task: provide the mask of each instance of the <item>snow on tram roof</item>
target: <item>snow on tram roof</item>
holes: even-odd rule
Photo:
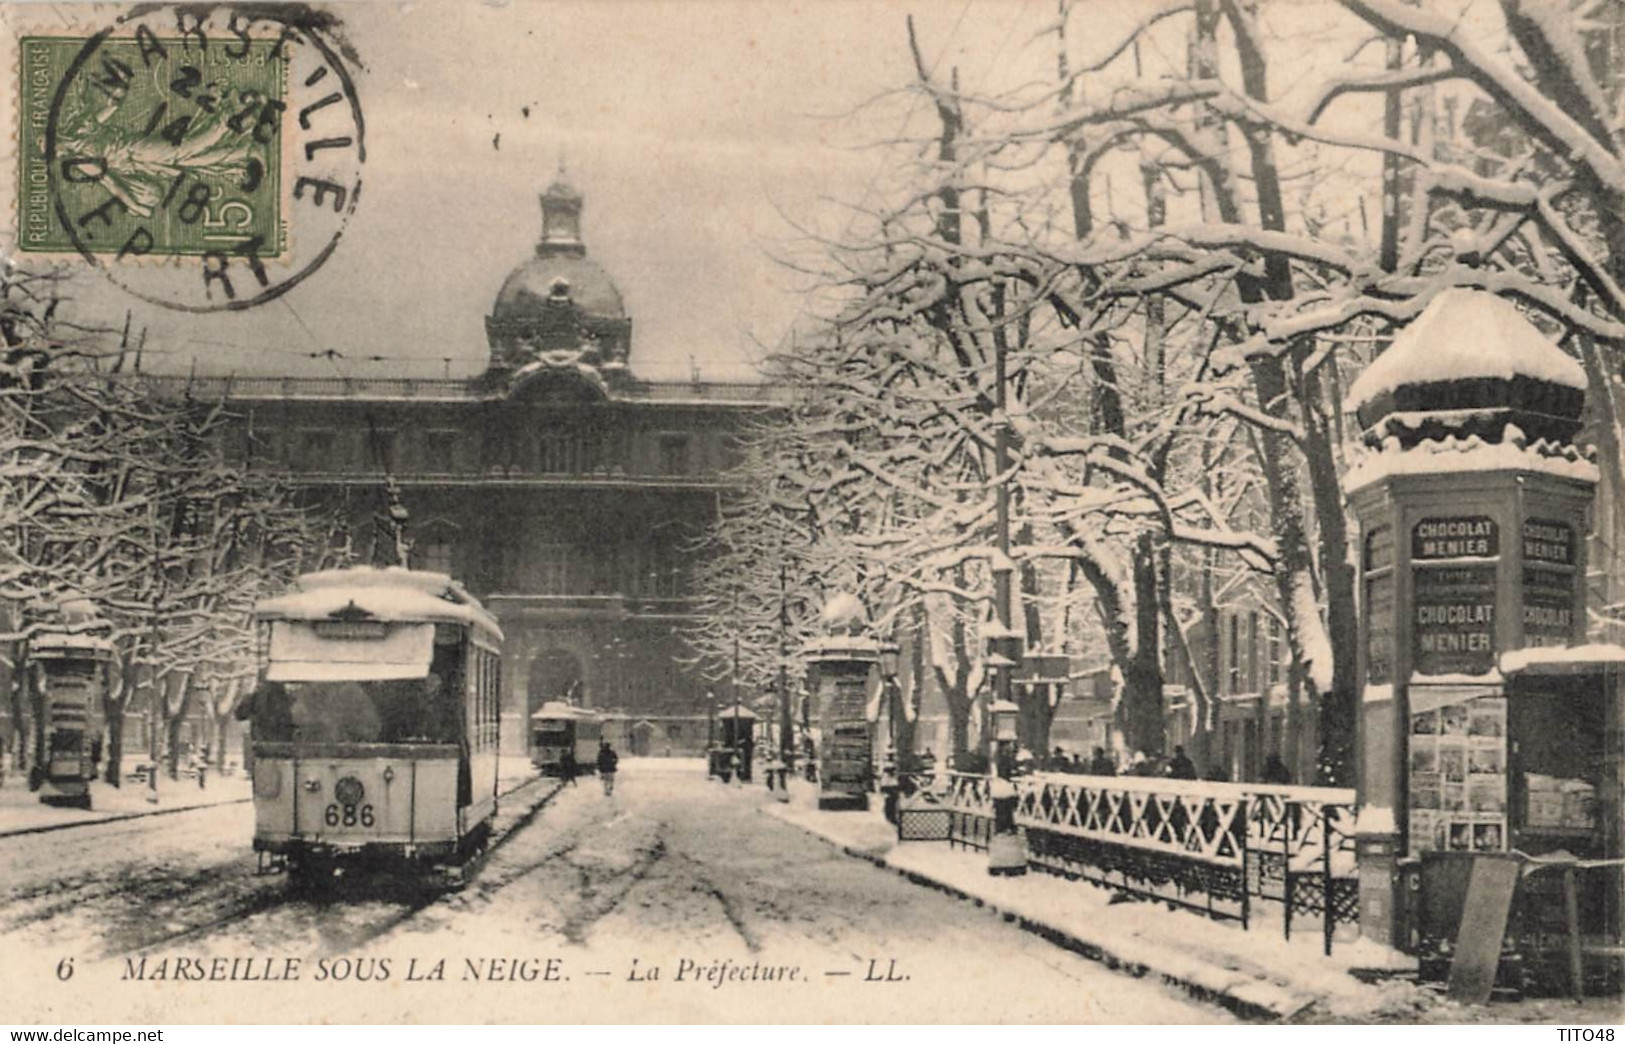
[[[501,639],[501,630],[495,618],[458,583],[443,573],[409,570],[398,567],[357,567],[304,574],[297,578],[291,592],[256,603],[255,614],[261,620],[322,620],[351,607],[371,618],[388,622],[416,621],[474,624],[488,629]]]

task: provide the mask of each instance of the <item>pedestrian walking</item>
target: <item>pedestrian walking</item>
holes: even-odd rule
[[[612,795],[618,763],[618,755],[606,740],[601,745],[596,759],[597,770],[603,787],[603,791],[606,797]]]
[[[559,771],[562,784],[567,784],[571,786],[577,786],[577,776],[579,772],[579,765],[573,748],[566,748],[560,758],[559,765]]]
[[[1174,753],[1167,766],[1167,774],[1170,778],[1186,780],[1197,780],[1197,773],[1195,765],[1185,752],[1183,746],[1175,745]]]
[[[1099,776],[1113,776],[1117,774],[1115,764],[1103,747],[1098,745],[1093,748],[1088,770],[1088,774]]]
[[[1292,784],[1292,775],[1278,752],[1272,752],[1268,756],[1261,772],[1261,781],[1269,784],[1284,785]]]

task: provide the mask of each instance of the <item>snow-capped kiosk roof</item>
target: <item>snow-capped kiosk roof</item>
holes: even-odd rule
[[[289,593],[257,603],[254,613],[259,620],[313,621],[357,617],[389,622],[410,622],[470,624],[488,631],[500,642],[502,633],[497,621],[462,586],[445,574],[399,568],[352,567],[300,575]]]
[[[1449,288],[1437,294],[1425,309],[1350,386],[1346,405],[1352,412],[1402,387],[1486,378],[1505,380],[1523,377],[1585,391],[1588,383],[1583,368],[1530,323],[1511,301],[1488,292],[1466,288]]]
[[[1533,442],[1569,446],[1580,429],[1587,382],[1583,368],[1532,325],[1509,300],[1479,290],[1453,288],[1440,292],[1352,384],[1344,407],[1357,415],[1364,443],[1373,448],[1395,438],[1402,449],[1443,441],[1476,438],[1486,443],[1503,443],[1512,428]]]

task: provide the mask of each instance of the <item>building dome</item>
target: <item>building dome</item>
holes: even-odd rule
[[[558,176],[541,195],[542,231],[533,256],[514,269],[504,281],[486,322],[493,371],[518,375],[538,368],[554,370],[588,367],[606,377],[624,378],[630,349],[631,323],[616,283],[597,262],[589,258],[580,232],[584,197],[565,179],[562,165]]]
[[[625,318],[625,310],[621,295],[614,281],[601,266],[583,255],[556,253],[531,258],[513,270],[501,287],[491,313],[494,319],[507,320],[531,317],[541,314],[550,301],[564,295],[586,316],[618,319]]]

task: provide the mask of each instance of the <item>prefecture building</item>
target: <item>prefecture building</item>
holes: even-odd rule
[[[584,197],[561,178],[543,192],[541,241],[500,286],[484,320],[490,359],[482,374],[466,379],[239,378],[192,382],[194,395],[224,397],[239,420],[228,451],[253,468],[287,475],[310,501],[339,509],[358,561],[371,561],[391,483],[408,513],[412,566],[452,573],[497,615],[506,633],[503,743],[509,753],[523,750],[524,720],[545,701],[570,697],[580,704],[624,713],[625,741],[638,753],[697,751],[706,740],[705,684],[685,669],[680,631],[690,618],[688,546],[715,515],[738,432],[749,417],[771,407],[773,388],[762,385],[640,379],[636,373],[634,325],[615,282],[590,255],[580,232]]]

